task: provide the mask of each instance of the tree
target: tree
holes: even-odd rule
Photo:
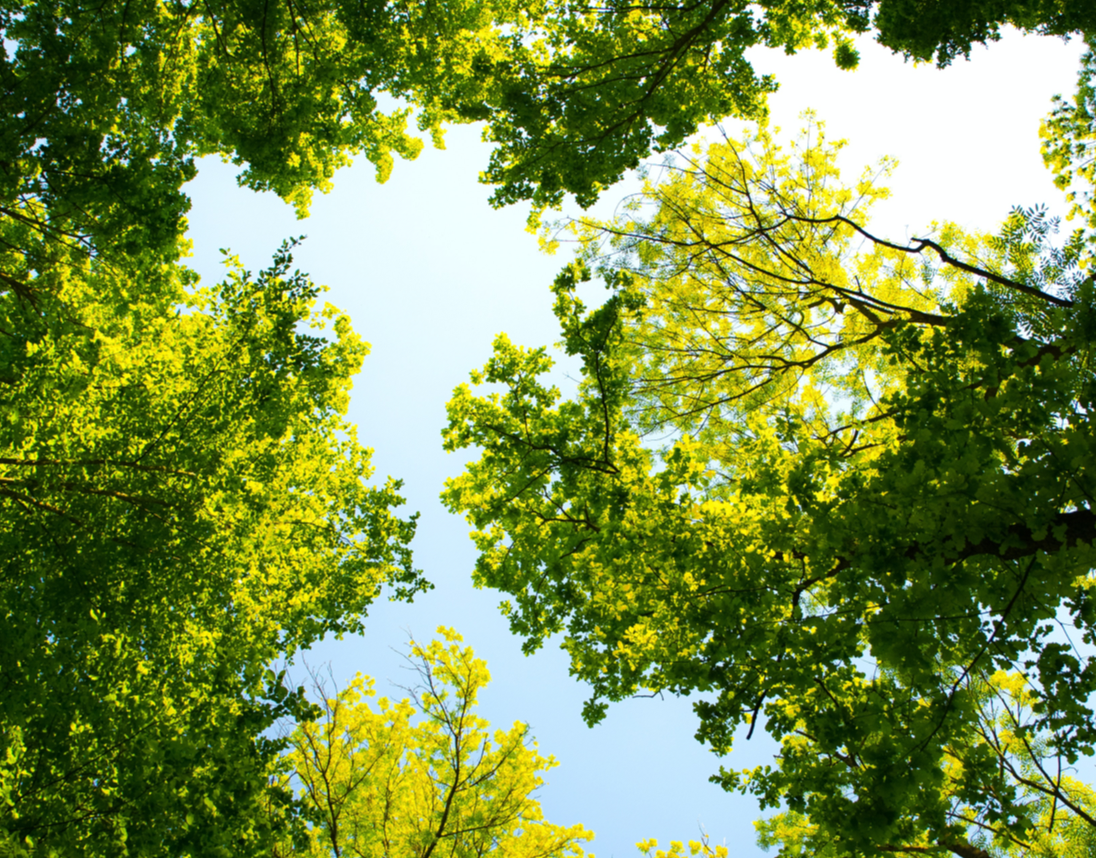
[[[33,227],[54,239],[100,253],[177,252],[188,203],[181,186],[194,175],[194,157],[217,154],[241,166],[240,182],[256,190],[273,190],[306,214],[312,191],[328,189],[335,170],[361,154],[374,163],[383,182],[396,155],[414,159],[423,144],[407,128],[412,109],[418,110],[417,125],[440,145],[445,123],[484,120],[500,149],[488,173],[502,203],[531,198],[539,205],[553,204],[569,191],[585,202],[649,152],[653,140],[679,142],[706,118],[758,110],[772,82],[757,79],[742,53],[756,43],[803,48],[841,25],[835,0],[815,0],[799,9],[769,3],[759,21],[744,2],[639,10],[628,6],[584,9],[565,3],[470,2],[371,4],[333,0],[263,3],[239,0],[193,3],[140,0],[118,6],[13,1],[0,8],[4,47],[0,78],[8,103],[0,135],[0,212],[5,222]]]
[[[937,50],[942,64],[974,43],[994,39],[1001,23],[1052,33],[1090,32],[1094,21],[1086,5],[1023,0],[998,4],[939,2],[930,8],[903,0],[821,0],[750,3],[740,0],[644,6],[617,2],[591,6],[551,0],[528,2],[363,3],[346,0],[202,0],[135,0],[121,5],[15,0],[0,5],[0,82],[7,106],[0,121],[0,225],[6,233],[29,229],[92,253],[158,252],[175,259],[189,203],[181,187],[194,175],[194,158],[216,154],[241,166],[241,184],[275,192],[306,214],[312,191],[328,189],[334,172],[358,155],[373,161],[383,181],[397,156],[413,159],[423,145],[407,128],[413,109],[418,127],[440,145],[446,123],[486,121],[485,135],[497,145],[484,177],[496,186],[497,205],[531,199],[536,207],[554,206],[569,192],[585,205],[655,149],[663,151],[680,144],[702,124],[734,115],[759,117],[776,81],[756,74],[745,54],[756,45],[794,51],[833,44],[839,66],[856,66],[852,35],[870,31],[907,57],[928,58]],[[9,260],[3,269],[9,288],[28,288],[28,276]]]
[[[582,382],[569,400],[539,378],[552,364],[544,349],[521,349],[500,336],[492,360],[472,380],[502,387],[483,397],[462,385],[450,401],[446,448],[480,447],[483,455],[445,488],[444,502],[469,518],[480,553],[475,579],[512,597],[503,607],[528,650],[564,629],[573,672],[592,685],[587,721],[603,718],[607,703],[640,691],[700,693],[698,737],[719,754],[729,752],[736,729],[762,726],[783,745],[778,765],[745,773],[722,769],[716,781],[808,817],[823,843],[855,855],[883,855],[921,841],[968,856],[968,825],[950,815],[957,801],[1017,837],[1032,827],[1033,807],[1002,783],[1001,760],[977,741],[980,677],[1019,672],[1030,689],[1032,720],[1019,734],[1039,737],[1068,764],[1092,753],[1096,731],[1091,706],[1096,664],[1071,638],[1092,642],[1096,616],[1090,592],[1094,564],[1093,286],[1084,231],[1053,245],[1054,224],[1041,209],[1015,210],[995,239],[968,235],[952,224],[937,224],[932,237],[889,243],[862,227],[872,200],[884,194],[872,173],[844,186],[820,127],[810,124],[791,155],[764,128],[699,149],[647,185],[620,221],[579,225],[587,257],[564,271],[554,286],[565,349],[582,360]],[[588,312],[574,291],[589,271],[596,264],[612,294],[602,307]]]
[[[31,301],[9,293],[0,298],[4,409],[0,429],[0,617],[0,832],[30,855],[238,855],[261,851],[295,814],[287,798],[269,792],[267,780],[280,746],[263,732],[282,715],[306,716],[310,708],[274,669],[274,663],[327,634],[354,633],[384,584],[402,599],[426,586],[409,558],[415,519],[397,519],[399,482],[370,487],[369,454],[344,419],[350,383],[367,349],[335,308],[314,306],[319,289],[291,265],[288,245],[257,278],[234,263],[222,285],[201,290],[185,269],[137,259],[128,269],[97,262],[54,270]]]
[[[543,783],[537,773],[558,765],[552,757],[542,757],[531,742],[528,725],[518,722],[509,730],[490,733],[488,722],[475,714],[478,695],[490,680],[486,667],[453,629],[438,628],[445,642],[434,640],[424,648],[411,642],[411,661],[419,681],[410,698],[394,704],[381,697],[374,711],[367,699],[375,696],[372,680],[358,674],[349,686],[331,698],[321,682],[316,683],[323,712],[321,719],[299,724],[290,738],[285,786],[296,783],[313,822],[308,855],[321,856],[478,856],[493,854],[526,858],[560,858],[584,855],[579,842],[594,836],[580,825],[565,828],[545,823],[533,794]]]

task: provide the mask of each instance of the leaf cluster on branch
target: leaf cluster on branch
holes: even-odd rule
[[[581,842],[594,836],[580,825],[565,828],[546,823],[534,794],[543,782],[537,773],[557,766],[554,758],[540,756],[524,722],[490,732],[488,723],[475,712],[479,694],[491,679],[485,665],[452,629],[438,628],[441,638],[423,647],[411,641],[410,665],[419,682],[399,704],[382,697],[373,708],[368,701],[375,696],[372,679],[359,675],[333,697],[318,676],[315,683],[322,713],[317,720],[299,724],[289,737],[290,751],[284,759],[284,785],[289,790],[296,784],[313,825],[306,854],[316,856],[390,856],[475,858],[492,854],[522,858],[582,858]]]

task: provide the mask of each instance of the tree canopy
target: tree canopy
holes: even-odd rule
[[[572,195],[584,206],[651,152],[679,145],[705,121],[760,116],[776,82],[753,71],[750,48],[833,48],[838,66],[856,66],[852,36],[868,32],[908,57],[948,62],[1009,24],[1052,35],[1092,31],[1081,4],[825,0],[590,6],[557,0],[429,3],[334,0],[135,0],[122,4],[0,2],[0,402],[0,603],[6,630],[0,642],[0,850],[38,854],[251,854],[281,845],[303,806],[271,778],[282,746],[265,732],[279,717],[315,714],[273,665],[327,634],[353,633],[384,586],[403,599],[427,586],[409,559],[415,518],[398,518],[399,482],[372,485],[368,453],[344,418],[351,378],[367,349],[336,309],[314,307],[319,290],[291,267],[289,246],[257,277],[235,265],[222,285],[203,289],[181,263],[195,159],[214,154],[237,164],[243,185],[276,193],[306,216],[311,196],[356,156],[372,161],[380,179],[422,147],[410,125],[440,144],[447,123],[480,122],[495,149],[484,175],[499,205],[529,200],[537,211]],[[512,383],[509,397],[486,403],[458,395],[450,446],[483,443],[487,457],[448,496],[485,526],[480,580],[516,591],[515,627],[534,641],[570,622],[576,669],[607,699],[644,687],[711,691],[702,735],[723,750],[737,722],[762,719],[777,736],[806,735],[810,750],[789,743],[782,768],[748,781],[767,801],[785,795],[818,826],[857,846],[902,836],[952,837],[947,802],[988,795],[993,758],[978,750],[945,790],[942,771],[973,720],[974,679],[1019,666],[1037,675],[1032,728],[1068,760],[1092,747],[1089,665],[1046,631],[1064,609],[1087,635],[1092,611],[1077,571],[1090,565],[1090,291],[1084,235],[1051,247],[1052,226],[1038,211],[1018,212],[994,243],[945,227],[935,241],[907,247],[875,240],[852,219],[874,188],[840,189],[825,146],[807,146],[801,167],[781,158],[762,133],[760,162],[724,147],[651,190],[657,214],[591,231],[615,244],[616,262],[595,262],[618,294],[591,314],[573,296],[581,266],[560,279],[558,308],[570,350],[585,357],[589,378],[578,401],[563,404],[534,378],[548,359],[503,342],[485,378]],[[1091,87],[1047,121],[1048,155],[1068,187],[1091,177]],[[893,789],[873,775],[908,752],[916,737],[915,778]],[[819,725],[845,723],[866,764],[824,768],[849,749]],[[1032,815],[1005,790],[986,813]],[[872,810],[861,829],[845,825],[856,795]],[[513,746],[526,785],[542,760]],[[672,436],[661,459],[647,437]],[[859,661],[869,654],[883,666],[869,677]],[[901,725],[877,742],[877,723]],[[756,184],[760,208],[741,196]],[[447,709],[424,703],[428,721]]]
[[[367,349],[338,310],[314,307],[318,288],[296,271],[287,246],[258,277],[235,266],[221,285],[199,290],[185,269],[154,264],[126,271],[98,264],[56,270],[34,304],[10,293],[0,299],[0,334],[5,402],[0,432],[0,555],[3,559],[0,607],[5,632],[0,637],[0,828],[34,854],[152,854],[237,855],[260,849],[280,823],[267,811],[267,778],[279,746],[263,733],[283,713],[307,714],[308,708],[273,669],[276,661],[325,635],[358,631],[365,611],[385,583],[403,598],[426,586],[409,562],[414,520],[396,517],[399,483],[370,486],[369,454],[344,419],[349,385]]]
[[[395,704],[382,697],[373,709],[368,701],[375,696],[373,679],[359,675],[333,697],[319,680],[322,715],[318,720],[299,724],[290,737],[290,751],[284,759],[287,789],[296,783],[312,823],[307,854],[321,858],[346,854],[370,856],[406,855],[416,858],[444,855],[462,858],[495,854],[520,858],[561,858],[584,855],[580,843],[594,836],[580,825],[563,828],[545,822],[534,793],[543,783],[538,773],[558,765],[552,757],[541,757],[524,722],[490,733],[489,723],[475,713],[479,694],[491,680],[486,666],[452,629],[438,628],[441,638],[423,647],[412,642],[410,660],[418,681],[410,696]]]
[[[397,156],[413,159],[423,144],[408,127],[410,117],[440,145],[446,123],[486,121],[485,136],[497,145],[483,178],[497,186],[493,200],[500,205],[530,199],[538,207],[555,205],[569,192],[584,206],[651,152],[679,145],[702,124],[731,116],[760,116],[776,81],[756,74],[745,53],[757,45],[796,51],[833,44],[838,65],[856,65],[851,36],[868,31],[909,58],[939,57],[941,64],[996,36],[1002,23],[1049,33],[1089,32],[1093,21],[1085,5],[1041,2],[911,4],[905,0],[813,0],[798,3],[725,0],[705,4],[585,5],[556,0],[379,4],[338,0],[172,2],[137,0],[120,5],[19,0],[0,4],[0,81],[7,110],[0,119],[0,216],[5,224],[34,229],[54,239],[99,253],[177,253],[188,201],[182,189],[200,155],[219,155],[241,166],[240,182],[259,190],[272,190],[306,214],[312,192],[326,190],[335,171],[358,155],[373,161],[383,181]]]
[[[1096,666],[1082,646],[1093,641],[1094,491],[1091,258],[1083,229],[1054,244],[1057,224],[1040,209],[1014,210],[999,236],[982,238],[943,222],[929,236],[898,244],[873,235],[866,226],[871,203],[884,194],[875,173],[843,185],[821,127],[811,123],[789,153],[764,128],[695,149],[651,179],[621,219],[579,224],[587,258],[563,271],[554,287],[565,350],[582,359],[582,382],[570,399],[540,379],[553,363],[544,349],[520,348],[501,335],[494,356],[472,381],[502,386],[486,396],[458,387],[449,408],[446,448],[480,447],[483,455],[446,486],[445,503],[468,516],[480,554],[475,580],[505,592],[512,627],[531,649],[562,630],[574,672],[594,689],[584,715],[597,722],[606,703],[641,691],[700,693],[698,738],[726,754],[737,730],[762,727],[783,744],[778,764],[744,772],[724,768],[717,780],[810,819],[810,848],[833,847],[853,855],[881,855],[925,843],[967,856],[973,830],[966,806],[992,830],[1027,831],[1036,813],[994,747],[977,733],[986,684],[1001,672],[1020,675],[1032,717],[1010,729],[1067,766],[1094,751]],[[575,293],[594,268],[613,292],[603,306],[589,312]]]

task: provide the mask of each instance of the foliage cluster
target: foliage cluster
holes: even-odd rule
[[[537,773],[555,767],[555,759],[540,756],[525,724],[517,722],[508,730],[489,731],[489,724],[475,713],[478,696],[491,679],[485,665],[452,629],[438,629],[445,642],[435,640],[424,647],[411,642],[410,662],[419,680],[410,697],[395,704],[381,697],[374,711],[368,700],[376,696],[371,679],[357,675],[346,688],[330,698],[322,682],[317,683],[323,714],[318,720],[300,724],[290,737],[285,785],[297,784],[313,819],[308,855],[409,856],[428,858],[433,854],[469,858],[495,853],[520,858],[582,856],[580,842],[594,836],[580,825],[565,828],[546,823],[532,793],[543,783]]]

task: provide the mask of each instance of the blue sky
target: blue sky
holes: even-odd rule
[[[404,478],[409,510],[421,511],[415,563],[437,587],[411,605],[381,602],[372,608],[364,637],[322,643],[307,658],[315,666],[329,661],[336,680],[344,682],[357,671],[376,676],[380,692],[400,696],[395,686],[408,681],[399,658],[409,632],[425,641],[438,625],[454,626],[488,663],[494,680],[482,698],[481,713],[501,728],[517,720],[529,722],[543,752],[559,760],[540,796],[547,820],[561,824],[582,823],[598,835],[589,849],[601,858],[635,856],[638,839],[695,839],[701,827],[736,856],[760,855],[750,822],[759,814],[752,799],[725,794],[706,779],[721,763],[693,740],[695,725],[688,700],[639,699],[617,704],[598,728],[586,729],[579,714],[587,690],[568,677],[566,657],[554,647],[525,658],[498,611],[499,594],[472,588],[469,575],[476,556],[463,521],[445,512],[437,499],[445,477],[458,474],[465,459],[440,450],[448,394],[489,357],[492,338],[502,330],[521,345],[549,345],[557,339],[548,286],[569,257],[567,249],[547,257],[524,229],[525,209],[491,210],[488,188],[476,182],[490,152],[473,126],[450,129],[445,152],[426,148],[415,163],[398,162],[388,183],[377,185],[372,167],[364,161],[337,174],[333,192],[315,200],[309,220],[300,221],[277,198],[236,188],[233,167],[206,159],[189,189],[195,202],[189,219],[195,254],[192,263],[206,279],[220,277],[218,248],[231,248],[251,270],[262,268],[285,236],[309,235],[296,256],[297,266],[331,289],[325,298],[348,313],[373,350],[355,384],[350,414],[362,441],[375,449],[376,473]],[[895,241],[916,234],[933,220],[953,220],[969,228],[992,231],[1014,204],[1047,203],[1061,211],[1060,199],[1039,156],[1038,125],[1054,93],[1071,93],[1081,45],[1009,33],[1003,41],[946,70],[913,66],[869,43],[861,44],[861,68],[853,73],[838,71],[825,53],[795,56],[759,51],[752,56],[759,72],[774,72],[782,87],[771,101],[774,124],[794,133],[801,110],[813,108],[832,138],[848,138],[842,166],[850,180],[886,154],[898,158],[891,199],[878,206],[871,227]],[[722,763],[739,768],[770,762],[775,748],[757,735]],[[598,207],[608,213],[625,191],[611,187]]]

